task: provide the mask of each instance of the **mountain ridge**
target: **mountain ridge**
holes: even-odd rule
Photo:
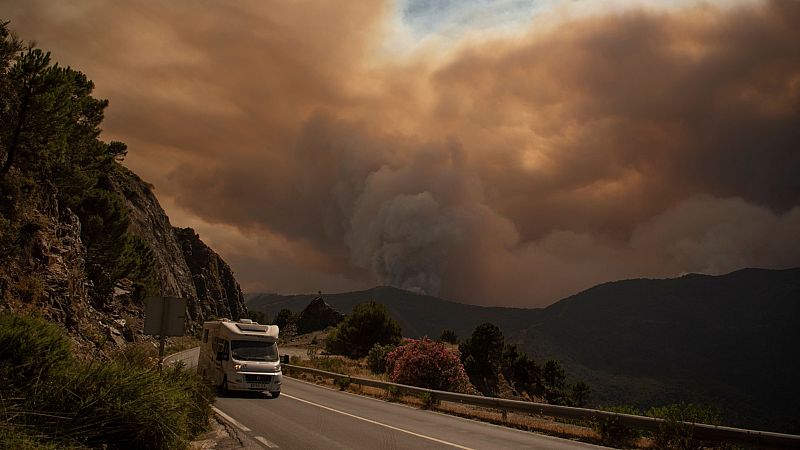
[[[798,432],[796,417],[800,417],[800,390],[791,380],[800,379],[800,364],[795,356],[800,343],[800,328],[796,323],[800,313],[800,268],[784,269],[745,268],[723,275],[686,274],[676,278],[617,280],[598,285],[561,300],[545,308],[534,309],[470,306],[385,287],[350,293],[325,295],[326,301],[345,314],[354,303],[372,299],[384,303],[409,337],[438,336],[444,328],[453,329],[463,340],[481,322],[492,322],[502,329],[507,342],[516,344],[538,360],[555,359],[563,363],[571,377],[586,380],[594,388],[597,405],[631,404],[641,408],[678,402],[711,404],[721,409],[730,424]],[[273,315],[284,306],[294,310],[305,302],[305,296],[256,295],[248,294],[245,299],[249,307]]]

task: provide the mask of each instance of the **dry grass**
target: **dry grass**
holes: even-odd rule
[[[563,438],[596,444],[600,444],[600,436],[589,424],[583,425],[560,422],[553,418],[513,412],[504,413],[499,410],[449,402],[439,402],[429,409],[443,413],[494,424]],[[401,403],[421,408],[427,407],[419,397],[407,395],[393,395],[384,389],[351,384],[343,389],[330,378],[304,373],[292,375],[292,377],[331,388],[388,401]],[[340,373],[351,376],[387,381],[386,376],[379,376],[370,372],[365,363],[334,356],[316,356],[311,359],[299,361],[304,366],[325,370],[332,364],[324,359],[341,359],[335,365],[341,367]],[[652,448],[652,442],[644,437],[633,442],[634,448]]]

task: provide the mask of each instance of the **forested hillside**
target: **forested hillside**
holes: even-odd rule
[[[445,329],[453,330],[463,339],[480,323],[491,322],[501,329],[507,342],[514,344],[540,362],[553,358],[563,364],[572,380],[584,380],[592,387],[594,404],[598,406],[631,405],[644,410],[653,406],[683,402],[707,405],[721,410],[727,423],[797,433],[800,414],[800,391],[795,380],[800,379],[800,363],[795,355],[800,343],[800,269],[775,270],[745,269],[722,276],[690,275],[672,279],[655,280],[647,279],[617,281],[600,285],[540,309],[490,308],[454,303],[393,288],[381,287],[365,291],[325,295],[326,301],[343,313],[349,313],[354,305],[373,299],[384,304],[408,337],[437,336]],[[250,309],[264,311],[273,318],[283,308],[299,311],[312,297],[303,295],[249,294],[247,300]]]

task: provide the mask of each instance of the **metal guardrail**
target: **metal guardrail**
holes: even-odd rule
[[[282,367],[292,370],[347,381],[351,384],[386,389],[393,386],[398,392],[412,395],[429,394],[433,401],[444,401],[498,409],[504,411],[520,412],[558,418],[581,419],[595,421],[606,419],[616,419],[620,425],[636,429],[654,432],[669,422],[663,419],[625,414],[582,408],[562,406],[457,393],[429,389],[364,378],[355,377],[291,364],[282,364]],[[702,440],[744,444],[775,448],[800,448],[800,436],[779,433],[686,422],[677,423],[690,429],[693,437]]]
[[[164,358],[164,365],[182,363],[185,371],[196,371],[200,347],[195,347],[190,349],[189,349],[169,355]]]

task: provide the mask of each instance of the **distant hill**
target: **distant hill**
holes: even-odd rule
[[[733,423],[800,432],[800,351],[800,269],[778,270],[745,269],[722,276],[688,275],[676,279],[656,280],[629,280],[603,284],[558,302],[545,309],[541,318],[530,325],[517,336],[522,347],[537,358],[556,357],[565,364],[573,375],[585,379],[599,391],[598,399],[606,404],[631,403],[643,406],[680,401],[713,404],[723,409]]]
[[[323,295],[325,301],[342,313],[349,315],[354,305],[373,300],[386,305],[392,317],[400,323],[404,337],[419,337],[426,336],[437,338],[445,328],[453,330],[461,337],[469,336],[477,325],[486,322],[492,322],[504,330],[519,330],[536,321],[543,311],[539,309],[524,309],[467,305],[448,301],[432,296],[422,295],[392,287],[382,286],[363,291]],[[313,300],[316,294],[285,295],[277,294],[245,294],[247,308],[264,312],[273,317],[282,309],[286,308],[298,313]]]
[[[594,403],[604,405],[633,404],[641,408],[682,401],[716,405],[731,424],[798,433],[800,427],[800,269],[775,270],[745,269],[722,276],[688,275],[673,279],[656,280],[644,279],[619,281],[599,285],[542,309],[492,308],[459,304],[386,286],[358,292],[326,295],[325,300],[343,313],[348,313],[353,305],[372,299],[385,304],[394,318],[399,321],[406,336],[438,336],[442,329],[453,329],[463,339],[480,323],[491,322],[502,328],[508,342],[516,343],[537,359],[554,358],[563,363],[571,377],[587,381],[595,390]],[[283,307],[297,312],[312,300],[312,295],[255,294],[246,296],[247,307],[274,315]]]

